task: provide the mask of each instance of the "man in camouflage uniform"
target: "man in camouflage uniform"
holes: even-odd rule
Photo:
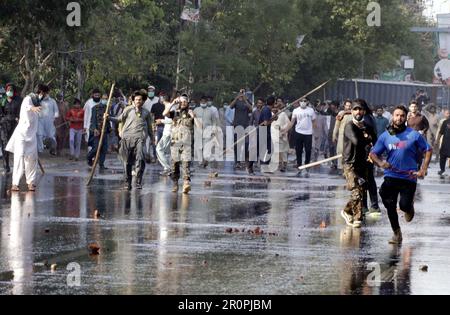
[[[368,173],[367,162],[372,143],[376,138],[375,132],[372,127],[368,126],[364,122],[365,109],[359,101],[354,101],[352,107],[352,121],[345,126],[344,137],[343,159],[344,163],[344,174],[347,181],[347,188],[351,193],[351,197],[344,210],[342,210],[341,215],[349,226],[356,228],[360,228],[362,224],[362,217],[363,199],[366,194],[367,189]]]
[[[191,189],[190,181],[191,183],[191,173],[190,169],[192,157],[193,125],[194,127],[194,115],[193,111],[189,109],[189,104],[187,96],[182,96],[177,98],[171,103],[167,103],[166,108],[163,115],[173,119],[173,124],[171,134],[172,139],[171,144],[172,172],[171,177],[174,183],[172,192],[178,192],[179,187],[178,183],[181,174],[180,169],[182,166],[184,183],[183,188],[183,193],[188,194]]]

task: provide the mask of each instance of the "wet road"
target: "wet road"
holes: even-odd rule
[[[416,200],[416,218],[408,225],[400,218],[405,242],[400,248],[387,244],[391,232],[385,209],[380,219],[369,218],[361,230],[347,228],[339,214],[349,195],[340,177],[318,170],[308,179],[279,175],[250,177],[227,168],[215,179],[209,179],[207,171],[197,169],[193,178],[193,191],[189,196],[171,193],[171,180],[159,177],[159,167],[148,167],[144,190],[123,192],[119,165],[113,162],[113,169],[97,177],[88,189],[84,184],[88,169],[80,162],[50,165],[47,160],[47,174],[39,179],[38,193],[7,194],[10,178],[0,177],[0,294],[312,294],[450,294],[450,274],[447,267],[450,261],[450,178],[440,179],[434,163],[427,179],[419,184]],[[93,242],[100,247],[100,255],[90,255],[88,247]],[[79,279],[75,269],[67,270],[68,265],[80,268]],[[95,209],[102,215],[98,220],[94,216]],[[420,270],[423,265],[429,266],[427,272]]]

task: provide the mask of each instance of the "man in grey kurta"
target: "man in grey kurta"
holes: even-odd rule
[[[132,188],[132,174],[133,168],[136,173],[136,189],[142,189],[142,180],[145,169],[144,142],[147,137],[152,135],[152,120],[151,113],[144,108],[143,105],[147,98],[147,94],[142,91],[134,92],[132,99],[134,106],[130,106],[124,109],[123,113],[118,118],[111,118],[111,120],[122,124],[121,133],[121,140],[120,144],[119,155],[123,163],[126,183],[126,189],[131,190]]]

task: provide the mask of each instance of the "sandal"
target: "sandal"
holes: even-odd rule
[[[13,185],[11,188],[11,192],[20,192],[20,190],[19,186]]]
[[[31,193],[32,192],[36,191],[36,186],[32,184],[28,185],[28,189]]]

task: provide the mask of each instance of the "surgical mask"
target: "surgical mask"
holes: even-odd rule
[[[150,92],[150,90],[148,94],[149,98],[154,98],[155,96],[155,92]]]
[[[102,99],[100,103],[103,105],[107,105],[107,102],[109,101]]]
[[[101,99],[102,98],[93,98],[93,100],[95,103],[99,103]]]
[[[307,103],[305,102],[301,102],[300,105],[301,108],[305,109],[307,107]]]
[[[203,108],[206,108],[207,107],[207,103],[202,103],[199,105]]]
[[[210,101],[208,103],[207,101],[207,106],[210,107],[214,104]]]
[[[14,92],[12,91],[8,91],[6,94],[7,97],[13,97],[14,96]]]

